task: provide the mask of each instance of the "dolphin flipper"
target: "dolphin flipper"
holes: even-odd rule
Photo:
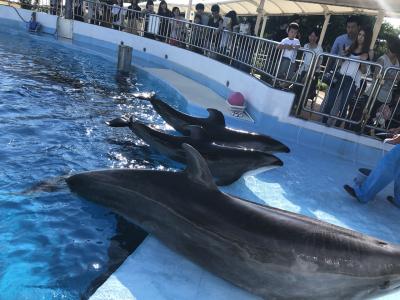
[[[206,119],[208,124],[215,126],[226,127],[225,118],[222,112],[216,109],[211,108],[207,108],[207,110],[209,114],[208,118]]]
[[[190,179],[194,182],[208,188],[208,189],[218,191],[218,187],[214,182],[213,176],[212,176],[206,161],[197,150],[193,147],[186,143],[183,143],[182,146],[185,152],[187,162],[187,166],[185,171]]]

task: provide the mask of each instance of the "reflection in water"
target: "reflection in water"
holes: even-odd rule
[[[81,297],[83,299],[88,299],[107,279],[125,260],[141,243],[148,234],[137,226],[129,222],[122,217],[116,214],[117,225],[116,223],[116,232],[115,237],[111,238],[110,245],[108,249],[108,254],[109,260],[106,267],[102,274],[93,280],[91,284],[86,291]]]

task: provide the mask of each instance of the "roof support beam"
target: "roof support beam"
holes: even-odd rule
[[[268,16],[266,14],[263,18],[263,21],[260,34],[259,36],[262,38],[264,37],[265,30],[267,21],[268,20]]]
[[[370,47],[370,49],[373,49],[375,45],[375,43],[377,39],[378,35],[382,25],[385,14],[383,10],[379,11],[378,15],[377,15],[373,30],[372,39]]]
[[[319,43],[318,43],[321,47],[324,40],[325,35],[328,27],[331,15],[329,14],[325,14],[324,24],[323,25],[320,35],[319,39]]]
[[[254,33],[257,37],[259,33],[260,24],[263,16],[264,12],[264,5],[266,0],[260,0],[259,7],[258,5],[257,12],[257,17],[255,25]]]
[[[188,6],[186,10],[185,19],[188,20],[190,19],[190,17],[192,9],[192,0],[188,0]]]

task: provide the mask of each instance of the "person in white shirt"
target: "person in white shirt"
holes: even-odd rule
[[[297,49],[301,48],[300,41],[296,37],[298,33],[299,29],[299,25],[296,23],[290,23],[288,27],[288,37],[283,39],[277,48],[283,50],[282,58],[278,72],[278,77],[288,80],[292,79],[295,68],[295,62],[297,54]]]
[[[313,28],[310,32],[308,36],[309,43],[305,44],[303,47],[311,52],[304,51],[303,57],[303,61],[299,69],[300,76],[297,78],[297,82],[303,83],[306,77],[307,73],[312,66],[313,60],[313,53],[315,57],[317,57],[324,52],[322,48],[319,44],[318,46],[318,41],[320,36],[320,32],[317,28]],[[318,79],[317,74],[312,80],[307,98],[308,99],[313,98],[315,95],[316,86]],[[295,85],[294,90],[296,96],[294,101],[293,108],[296,108],[297,106],[302,89],[302,86],[298,85]],[[316,69],[317,73],[320,70],[321,59],[318,59]]]

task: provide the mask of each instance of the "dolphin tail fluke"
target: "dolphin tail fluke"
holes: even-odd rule
[[[222,112],[216,109],[208,108],[207,110],[209,114],[207,120],[210,125],[217,126],[225,127],[226,123],[225,122],[225,118]]]
[[[187,166],[185,171],[190,179],[198,184],[199,184],[213,190],[218,190],[208,166],[207,162],[205,160],[197,150],[193,147],[188,144],[184,143],[181,145],[185,152],[187,162]]]
[[[124,117],[119,117],[121,118],[116,118],[112,120],[106,122],[107,125],[111,127],[128,127],[129,125],[129,119],[128,119]]]

